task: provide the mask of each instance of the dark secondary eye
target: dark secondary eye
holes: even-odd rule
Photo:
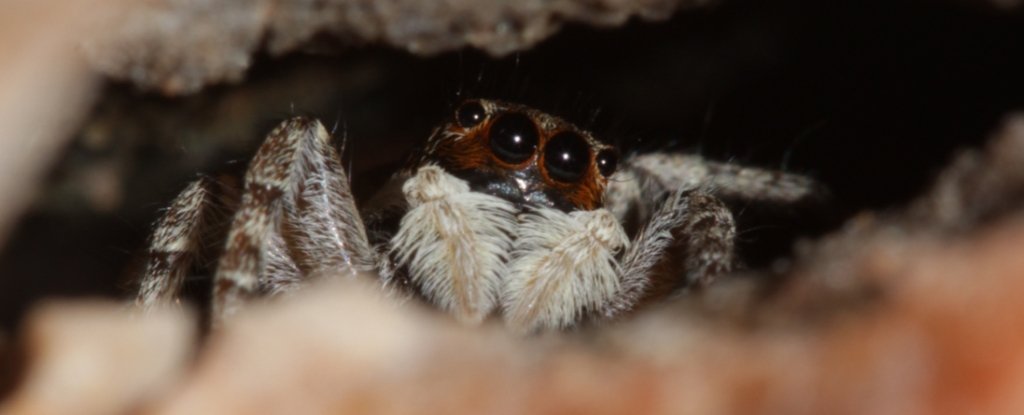
[[[456,119],[460,126],[464,128],[470,128],[475,126],[482,122],[486,116],[486,112],[483,106],[478,102],[472,101],[461,104],[456,111]]]
[[[597,167],[603,177],[610,177],[615,171],[617,166],[618,158],[616,151],[610,149],[606,149],[599,152],[597,156]]]
[[[523,114],[512,112],[499,115],[490,127],[489,142],[493,153],[502,161],[513,164],[521,163],[532,157],[538,142],[538,131],[536,126],[530,118]]]
[[[562,182],[575,182],[583,176],[590,163],[590,152],[589,145],[583,137],[573,132],[563,132],[556,135],[549,140],[544,151],[544,164],[550,178]]]

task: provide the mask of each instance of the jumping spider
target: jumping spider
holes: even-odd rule
[[[619,163],[616,150],[566,121],[522,105],[483,99],[463,102],[442,125],[435,129],[423,148],[359,210],[354,201],[345,172],[327,131],[318,121],[301,116],[285,121],[270,133],[250,163],[239,201],[228,208],[234,215],[219,252],[213,283],[212,311],[214,322],[236,313],[248,298],[285,292],[316,276],[377,274],[382,285],[424,300],[466,322],[476,323],[496,314],[520,331],[570,327],[584,322],[611,318],[679,291],[702,287],[734,267],[734,217],[719,198],[759,200],[782,204],[797,203],[819,196],[821,185],[803,176],[704,160],[698,156],[664,153],[631,156]],[[212,222],[213,183],[202,178],[188,186],[174,201],[154,231],[137,301],[145,307],[178,300],[185,276],[201,253]]]

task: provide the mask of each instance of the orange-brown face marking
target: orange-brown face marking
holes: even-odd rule
[[[565,211],[594,209],[600,207],[609,176],[614,172],[617,155],[613,147],[599,142],[589,133],[563,120],[525,106],[490,100],[470,100],[462,103],[455,111],[453,119],[440,127],[431,138],[420,161],[436,163],[458,177],[468,181],[473,189],[505,198],[518,204],[534,203],[551,206]]]

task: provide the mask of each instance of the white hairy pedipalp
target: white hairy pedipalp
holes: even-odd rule
[[[451,312],[464,322],[480,322],[496,308],[508,253],[511,249],[515,223],[514,206],[504,199],[470,190],[468,183],[445,172],[437,166],[428,165],[420,168],[415,175],[404,183],[403,192],[409,204],[409,211],[402,219],[397,233],[391,243],[399,266],[406,266],[412,280],[429,300],[443,309]]]
[[[620,271],[616,256],[629,242],[624,230],[610,211],[603,209],[566,213],[552,208],[538,207],[521,215],[508,273],[502,291],[503,310],[506,321],[518,331],[531,331],[538,328],[562,328],[576,323],[583,312],[602,308],[614,299],[620,288]]]

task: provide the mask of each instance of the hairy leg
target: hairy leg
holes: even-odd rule
[[[623,285],[619,303],[609,309],[609,316],[633,309],[637,304],[657,299],[687,288],[699,288],[707,285],[716,277],[730,271],[734,265],[734,250],[735,226],[732,214],[719,199],[698,190],[679,190],[669,193],[651,219],[638,234],[622,259]]]
[[[364,223],[357,208],[351,191],[349,179],[342,168],[339,154],[331,145],[326,131],[317,123],[315,134],[299,154],[301,168],[298,172],[299,189],[295,198],[286,198],[284,231],[296,261],[303,274],[311,276],[354,275],[375,270],[377,256],[368,241]]]
[[[722,199],[759,202],[769,204],[791,206],[822,203],[829,199],[829,191],[822,184],[806,176],[778,171],[707,160],[699,156],[674,153],[652,153],[630,157],[609,184],[607,206],[622,220],[631,220],[643,223],[650,218],[657,206],[655,202],[661,199],[668,192],[677,189],[702,189]]]
[[[212,182],[205,178],[201,178],[189,184],[175,199],[158,222],[153,232],[149,246],[144,274],[141,279],[135,303],[146,309],[162,304],[179,302],[180,291],[186,275],[202,249],[202,237],[209,222],[209,217],[213,209]]]
[[[292,255],[285,239],[280,232],[271,232],[268,236],[268,240],[264,251],[266,265],[260,274],[258,292],[270,295],[276,295],[285,293],[301,287],[302,283],[305,279],[305,275],[299,267]]]
[[[373,265],[374,259],[348,188],[348,181],[342,171],[326,130],[318,121],[297,116],[282,123],[270,133],[255,155],[246,173],[242,199],[231,225],[214,280],[213,316],[215,323],[233,314],[247,299],[263,292],[273,292],[285,289],[274,285],[276,280],[288,285],[306,273],[355,273]]]

